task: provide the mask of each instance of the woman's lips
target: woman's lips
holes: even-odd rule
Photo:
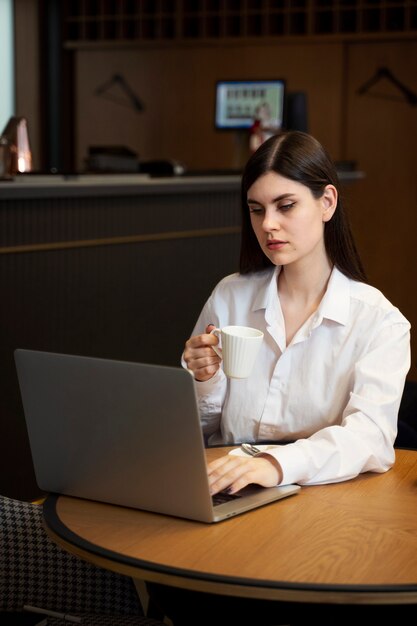
[[[283,248],[287,243],[286,241],[276,240],[270,240],[268,241],[267,242],[267,248],[270,250],[279,250]]]

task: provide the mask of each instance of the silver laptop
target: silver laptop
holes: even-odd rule
[[[192,375],[183,368],[17,349],[15,359],[36,478],[39,488],[46,492],[53,492],[206,522],[216,522],[295,493],[301,488],[297,484],[267,488],[248,486],[236,497],[215,505],[209,492],[204,445]]]

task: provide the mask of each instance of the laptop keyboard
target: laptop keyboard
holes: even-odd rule
[[[212,497],[213,506],[215,506],[229,502],[238,498],[242,496],[242,494],[238,492],[239,493],[230,494],[226,492],[222,491],[215,494]]]
[[[264,490],[264,488],[254,484],[249,484],[240,490],[236,493],[232,494],[227,493],[226,491],[222,491],[212,496],[212,501],[214,506],[226,503],[235,500],[244,496],[248,496],[253,495],[259,492]]]

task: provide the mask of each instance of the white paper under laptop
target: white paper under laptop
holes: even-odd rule
[[[300,489],[296,484],[266,489],[253,486],[250,495],[244,495],[214,507],[209,491],[204,446],[192,375],[186,369],[71,355],[16,349],[15,360],[38,488],[46,492],[54,492],[206,522],[215,522],[295,493]]]

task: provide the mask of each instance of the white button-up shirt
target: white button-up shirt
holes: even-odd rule
[[[195,381],[203,430],[211,445],[271,441],[282,444],[269,451],[279,462],[283,470],[284,483],[317,484],[347,480],[365,471],[384,472],[392,466],[395,458],[393,444],[396,436],[398,411],[406,375],[410,366],[410,323],[375,287],[349,279],[337,269],[333,270],[324,296],[319,307],[297,332],[287,347],[285,326],[277,288],[277,280],[280,266],[248,275],[233,274],[220,281],[204,306],[192,335],[203,333],[210,322],[220,328],[227,325],[244,325],[260,329],[265,335],[253,372],[248,379],[227,379],[221,368],[208,382]]]

